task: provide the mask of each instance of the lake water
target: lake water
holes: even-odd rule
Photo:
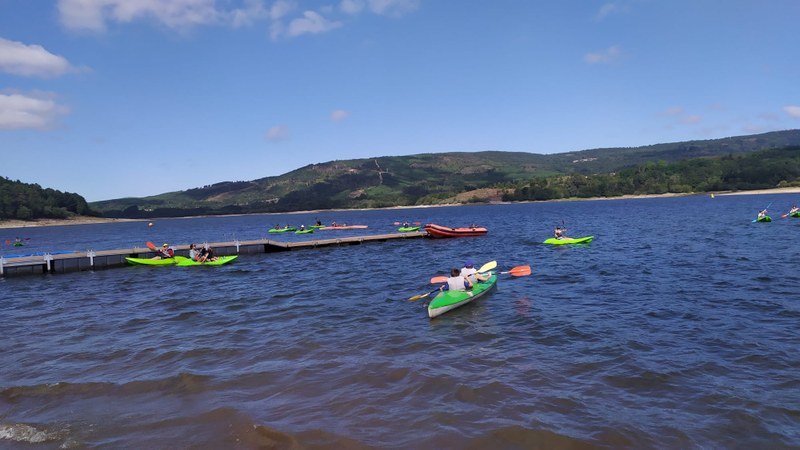
[[[0,448],[320,448],[474,449],[561,448],[800,448],[800,269],[800,219],[781,219],[797,195],[760,195],[565,202],[158,220],[151,229],[144,222],[0,230],[0,239],[28,238],[25,252],[143,247],[145,241],[174,244],[254,239],[293,240],[392,232],[396,220],[457,226],[479,224],[491,230],[484,238],[414,239],[246,256],[220,267],[134,267],[51,275],[0,278]],[[532,276],[501,275],[496,292],[433,320],[426,316],[425,301],[409,302],[408,298],[434,289],[427,281],[470,258],[481,264],[496,259],[500,270],[530,264]],[[369,225],[368,230],[322,231],[310,236],[265,233],[275,224],[310,225],[315,219]],[[595,235],[594,242],[580,247],[541,245],[562,222],[572,237]],[[757,212],[769,204],[773,223],[751,223]],[[20,249],[5,245],[4,254],[18,253]]]

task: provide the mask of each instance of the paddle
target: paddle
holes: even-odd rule
[[[415,301],[420,299],[425,298],[436,292],[437,292],[441,289],[438,288],[428,293],[420,295],[416,295],[409,298],[408,300],[411,301]]]
[[[764,210],[763,210],[766,216],[766,212],[770,206],[771,206],[773,202],[770,202]],[[753,219],[752,222],[757,222],[760,217],[756,219]]]
[[[496,268],[498,262],[494,261],[490,261],[482,266],[477,272],[482,273],[490,270]],[[447,281],[448,277],[446,276],[439,276],[431,278],[430,282],[435,284],[436,283],[442,283]]]
[[[531,270],[530,266],[517,266],[506,272],[498,272],[501,274],[510,274],[513,276],[526,276],[531,274]]]

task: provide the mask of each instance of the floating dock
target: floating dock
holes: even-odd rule
[[[60,273],[129,266],[125,257],[148,258],[156,255],[148,248],[137,248],[52,254],[46,253],[40,256],[33,256],[8,258],[0,257],[0,276]],[[257,240],[224,242],[206,243],[214,249],[214,254],[218,256],[283,252],[301,249],[332,246],[355,245],[372,242],[384,242],[390,240],[426,237],[426,232],[406,232],[378,235],[346,237],[340,238],[293,242],[282,242],[265,239]],[[189,245],[174,246],[175,254],[188,257]]]

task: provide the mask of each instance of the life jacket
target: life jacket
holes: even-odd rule
[[[465,281],[463,277],[459,275],[460,276],[454,277],[449,277],[447,281],[448,287],[449,290],[458,291],[466,291]]]

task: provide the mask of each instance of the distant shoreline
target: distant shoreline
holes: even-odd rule
[[[790,194],[795,193],[800,194],[800,187],[788,187],[786,188],[777,188],[742,191],[725,191],[701,193],[675,193],[657,194],[627,195],[611,197],[573,198],[546,200],[541,202],[557,202],[603,200],[614,200],[673,197],[699,195],[729,196],[736,195]],[[0,229],[24,228],[37,227],[75,225],[113,223],[118,222],[147,222],[160,219],[158,218],[146,219],[102,218],[86,216],[78,216],[67,219],[37,219],[32,221],[14,220],[0,220]],[[364,208],[298,211],[275,213],[236,214],[213,216],[186,216],[181,218],[195,217],[217,217],[247,215],[303,214],[308,213],[324,213],[365,210],[382,210],[458,206],[465,206],[470,204],[454,203],[452,204],[395,206],[384,208]],[[528,202],[489,202],[493,204],[532,203],[536,201]],[[172,218],[180,218],[182,217],[168,217]]]

